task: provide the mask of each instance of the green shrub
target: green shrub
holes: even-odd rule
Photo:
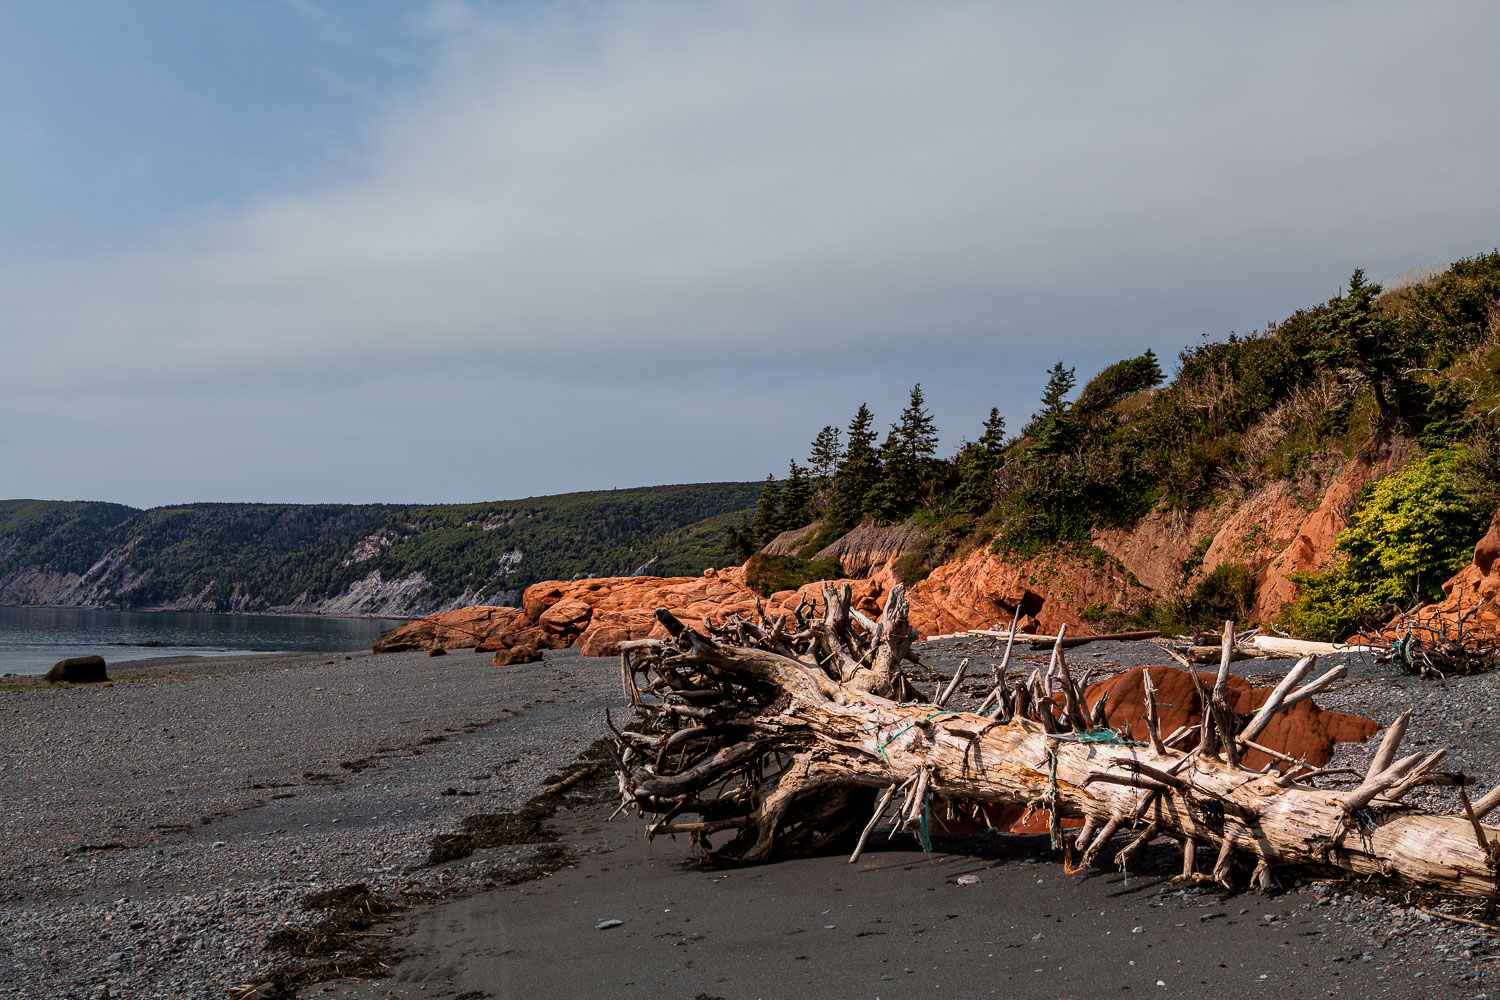
[[[1324,572],[1293,575],[1299,596],[1290,608],[1291,626],[1297,635],[1331,642],[1388,619],[1398,607],[1440,599],[1442,583],[1470,560],[1473,546],[1486,527],[1486,518],[1458,474],[1461,456],[1453,450],[1433,451],[1401,471],[1368,486],[1335,546],[1343,561]]]
[[[747,563],[747,586],[764,597],[780,591],[797,589],[806,584],[822,580],[832,580],[842,578],[845,573],[836,556],[831,556],[821,560],[811,561],[788,555],[784,556],[756,553]]]
[[[1336,545],[1346,556],[1350,576],[1369,585],[1380,601],[1432,601],[1441,598],[1441,584],[1471,559],[1473,546],[1485,528],[1486,518],[1473,506],[1455,473],[1459,455],[1450,449],[1430,453],[1398,473],[1372,483]]]
[[[1255,586],[1254,572],[1242,562],[1220,564],[1196,585],[1189,599],[1191,620],[1219,622],[1229,618],[1242,623],[1248,618],[1253,605]]]
[[[1351,573],[1347,564],[1341,564],[1323,572],[1293,574],[1291,580],[1298,588],[1297,598],[1289,607],[1289,626],[1296,636],[1318,641],[1338,641],[1363,628],[1378,624],[1385,620],[1384,605],[1366,582],[1358,579]]]

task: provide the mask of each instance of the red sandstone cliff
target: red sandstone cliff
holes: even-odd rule
[[[1290,574],[1326,566],[1351,499],[1372,479],[1402,465],[1408,456],[1398,443],[1375,456],[1330,465],[1297,481],[1277,481],[1195,513],[1151,513],[1131,528],[1095,531],[1093,553],[1062,549],[1018,562],[980,547],[949,562],[910,589],[912,626],[925,637],[1008,622],[1018,608],[1025,627],[1052,630],[1065,623],[1074,634],[1089,632],[1082,611],[1094,606],[1132,607],[1142,601],[1181,592],[1219,565],[1241,561],[1256,574],[1255,619],[1270,619],[1294,594]],[[662,606],[687,621],[753,614],[756,596],[747,586],[743,567],[731,567],[690,578],[631,577],[541,582],[525,590],[521,608],[467,608],[436,614],[383,634],[375,650],[476,646],[486,650],[522,644],[557,648],[576,647],[589,656],[614,655],[621,640],[665,635],[651,613]],[[895,565],[907,549],[922,542],[920,532],[908,526],[863,526],[815,554],[836,555],[853,579],[857,607],[875,615],[895,579]],[[1483,596],[1500,594],[1500,574],[1490,575],[1500,541],[1496,528],[1480,545],[1474,565],[1450,581],[1448,603],[1470,608]],[[772,615],[790,611],[806,593],[820,598],[819,584],[766,597],[763,604]],[[815,528],[780,535],[766,550],[774,554],[793,554]]]

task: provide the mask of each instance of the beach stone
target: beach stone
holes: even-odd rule
[[[105,659],[97,655],[64,659],[57,662],[46,675],[46,680],[50,682],[89,683],[108,681]]]
[[[523,644],[516,646],[495,651],[492,658],[492,664],[496,666],[505,666],[539,662],[544,658],[538,646]]]
[[[584,631],[592,615],[592,607],[583,601],[572,598],[565,598],[552,605],[540,615],[538,622],[546,631],[556,634],[576,634]]]

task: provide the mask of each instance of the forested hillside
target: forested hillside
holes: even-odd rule
[[[1434,596],[1441,582],[1466,561],[1500,499],[1500,250],[1457,261],[1438,274],[1384,288],[1356,269],[1338,295],[1259,332],[1193,345],[1180,352],[1170,377],[1151,350],[1112,364],[1078,387],[1075,369],[1060,360],[1045,374],[1037,410],[1017,432],[1009,433],[997,409],[949,458],[937,455],[938,432],[919,384],[882,439],[870,408],[862,405],[845,430],[829,424],[816,435],[806,466],[794,459],[784,479],[768,479],[759,507],[731,531],[730,546],[747,557],[782,532],[811,525],[793,557],[775,556],[778,587],[799,582],[792,562],[802,559],[806,577],[827,572],[811,560],[856,525],[907,522],[922,528],[922,540],[895,568],[904,582],[915,583],[939,565],[983,545],[1016,561],[1065,550],[1107,566],[1113,557],[1095,547],[1101,531],[1130,529],[1149,514],[1187,525],[1194,513],[1277,481],[1297,484],[1311,510],[1343,463],[1359,456],[1404,455],[1383,481],[1366,484],[1339,515],[1348,525],[1337,541],[1338,561],[1299,580],[1300,595],[1284,619],[1306,634],[1330,639]],[[1192,587],[1150,607],[1096,609],[1100,619],[1178,624],[1245,612],[1254,599],[1254,569],[1227,561],[1200,575],[1189,557],[1181,568]],[[1200,561],[1211,539],[1204,537],[1195,551]]]
[[[138,510],[117,504],[23,500],[0,501],[0,603],[246,611],[277,610],[404,614],[465,602],[507,603],[533,581],[594,575],[695,574],[721,561],[724,528],[754,504],[762,487],[754,483],[714,483],[593,492],[479,504],[426,506],[356,505],[195,504]]]

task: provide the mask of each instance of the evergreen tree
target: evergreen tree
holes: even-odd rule
[[[902,458],[918,476],[925,475],[936,454],[938,434],[932,415],[925,409],[925,399],[919,382],[910,391],[908,407],[902,411],[897,433]]]
[[[891,430],[881,448],[881,459],[885,472],[880,488],[876,492],[875,513],[883,519],[894,520],[904,518],[917,509],[926,497],[927,487],[936,470],[937,429],[931,415],[925,408],[925,400],[919,383],[911,390],[908,406],[903,410],[899,421],[891,426]]]
[[[739,525],[730,525],[726,530],[723,551],[742,562],[755,553],[759,547],[749,517],[742,514]]]
[[[902,447],[899,425],[893,424],[878,452],[880,465],[883,472],[867,495],[867,510],[882,521],[894,521],[904,518],[912,506],[910,498],[914,489],[915,476]]]
[[[780,488],[773,475],[768,474],[764,488],[751,523],[752,534],[757,548],[764,546],[779,532],[780,514]]]
[[[777,525],[777,531],[791,530],[804,526],[812,519],[810,509],[813,489],[806,469],[793,460],[790,464],[788,477],[781,489]]]
[[[1064,451],[1071,442],[1072,437],[1067,399],[1075,384],[1075,369],[1065,367],[1060,360],[1048,372],[1049,377],[1041,400],[1043,409],[1034,417],[1031,433],[1034,449],[1044,454],[1055,454]]]
[[[1375,307],[1375,300],[1383,290],[1380,284],[1367,282],[1363,270],[1357,267],[1352,273],[1346,294],[1333,299],[1319,315],[1315,327],[1326,346],[1314,354],[1315,363],[1355,367],[1363,373],[1371,384],[1381,425],[1389,427],[1400,415],[1400,401],[1411,389],[1404,370],[1411,365],[1412,345],[1403,342],[1396,324]]]
[[[959,483],[954,495],[955,506],[961,511],[974,515],[982,514],[992,505],[996,474],[1003,460],[1005,441],[1004,431],[1005,423],[997,408],[992,408],[980,439],[963,447],[957,461],[959,468]]]
[[[865,404],[861,405],[848,429],[847,446],[834,478],[828,518],[837,529],[846,530],[858,524],[864,514],[870,511],[870,493],[880,479],[881,471],[879,456],[874,446],[873,415]]]
[[[831,495],[833,478],[842,459],[841,429],[826,424],[813,441],[809,462],[814,490],[814,504],[820,511],[826,509]]]

